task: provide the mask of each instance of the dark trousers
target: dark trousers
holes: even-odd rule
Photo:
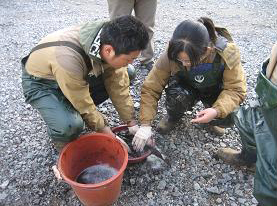
[[[37,109],[45,122],[47,124],[49,136],[55,141],[60,142],[68,142],[73,140],[77,138],[83,130],[84,126],[84,122],[81,116],[63,94],[56,81],[36,77],[32,75],[28,74],[25,68],[25,64],[27,60],[26,56],[22,61],[22,81],[23,93],[25,97],[26,103],[30,103],[33,108]],[[90,82],[90,90],[93,89],[92,98],[96,105],[100,104],[109,98],[105,88],[104,83],[101,76],[97,77],[99,78],[88,79],[88,82]]]
[[[169,121],[176,121],[180,120],[186,111],[190,111],[195,104],[199,101],[201,101],[205,107],[211,107],[212,105],[217,99],[221,91],[220,89],[216,89],[211,92],[201,92],[191,86],[179,83],[173,76],[169,82],[168,86],[165,91],[166,91],[166,108],[169,119]],[[234,114],[229,114],[226,118],[213,120],[209,123],[211,125],[225,127],[229,127],[233,125],[233,121],[232,116]]]

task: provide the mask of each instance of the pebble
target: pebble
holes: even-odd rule
[[[216,201],[218,204],[222,203],[222,199],[221,198],[217,198]]]
[[[222,142],[220,142],[220,146],[224,148],[226,147],[226,144]]]
[[[148,199],[153,198],[153,193],[152,192],[148,192],[147,195],[147,197],[150,198]]]
[[[242,190],[237,189],[236,191],[235,189],[235,194],[239,196],[243,196],[244,195],[242,191]]]
[[[216,194],[220,194],[219,189],[215,186],[216,187],[211,187],[205,189],[208,191],[208,192]]]
[[[3,200],[9,195],[3,192],[1,193],[0,194],[0,200]]]
[[[251,200],[252,203],[254,204],[258,204],[258,200],[257,202],[256,198],[253,197]]]
[[[247,201],[243,198],[238,198],[238,202],[242,204],[243,204]]]
[[[0,186],[1,189],[5,189],[9,184],[9,180],[5,180]]]
[[[139,108],[140,107],[140,103],[139,102],[135,102],[134,105],[135,108]]]
[[[167,185],[166,181],[162,180],[163,181],[160,181],[157,187],[160,191],[161,190],[165,189],[166,185]]]
[[[135,178],[131,178],[130,181],[131,185],[135,185],[136,181]]]
[[[200,185],[196,182],[194,184],[194,189],[197,190],[201,189]]]

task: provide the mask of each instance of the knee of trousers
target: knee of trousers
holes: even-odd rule
[[[191,110],[193,105],[194,105],[195,99],[195,97],[191,94],[185,90],[181,91],[183,92],[167,94],[166,97],[166,106],[168,111],[177,111],[181,112],[189,110]]]
[[[74,140],[78,138],[79,134],[80,135],[84,128],[84,122],[81,117],[77,117],[75,118],[69,119],[62,121],[57,125],[54,126],[56,127],[48,127],[48,131],[49,135],[53,140],[53,141],[64,142],[69,142]]]

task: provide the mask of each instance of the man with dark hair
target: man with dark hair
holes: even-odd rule
[[[27,103],[31,104],[34,108],[38,110],[48,127],[48,134],[52,139],[57,149],[59,149],[69,142],[77,138],[84,128],[84,121],[93,130],[114,135],[103,115],[96,109],[96,105],[100,104],[110,97],[122,120],[129,126],[130,132],[135,133],[138,127],[134,118],[134,111],[132,99],[129,90],[129,83],[130,83],[126,66],[133,61],[148,44],[149,38],[146,28],[140,21],[131,16],[124,16],[107,22],[93,22],[78,26],[72,27],[52,33],[43,38],[35,48],[33,48],[29,55],[22,59],[22,80],[23,92]]]

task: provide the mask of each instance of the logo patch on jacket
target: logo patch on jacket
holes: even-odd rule
[[[195,81],[197,81],[198,83],[202,83],[204,81],[205,77],[202,75],[197,75],[194,77]]]
[[[90,49],[89,50],[89,55],[91,55],[101,59],[100,52],[100,36],[102,29],[100,29],[94,40],[91,45]]]

